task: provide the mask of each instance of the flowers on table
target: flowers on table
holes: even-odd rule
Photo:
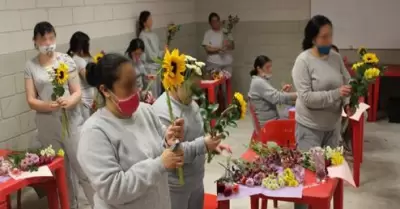
[[[324,153],[325,161],[325,167],[334,166],[338,166],[343,164],[345,159],[344,158],[343,151],[344,153],[344,148],[342,147],[332,148],[328,146],[324,148],[319,147],[315,147],[306,152],[303,153],[303,166],[308,169],[312,171],[315,171],[315,163],[312,157],[312,152],[315,152],[316,150],[320,150]]]
[[[170,23],[167,27],[167,45],[168,47],[176,34],[180,29],[181,26],[179,25],[173,24],[175,23]]]
[[[69,76],[68,72],[69,68],[68,65],[60,61],[59,60],[57,68],[48,68],[47,70],[49,77],[50,82],[52,83],[53,88],[53,92],[50,98],[54,101],[63,96],[65,92],[65,90],[64,86],[68,84],[68,80]],[[62,108],[62,115],[61,119],[62,127],[62,136],[63,140],[68,134],[69,136],[69,121],[67,113],[65,108]]]
[[[354,71],[354,75],[350,83],[352,87],[352,93],[350,97],[350,108],[357,108],[359,101],[359,97],[366,96],[368,89],[368,85],[374,82],[378,77],[382,76],[385,68],[379,65],[379,59],[376,54],[369,52],[364,48],[359,48],[358,53],[360,60],[352,65],[352,70]]]

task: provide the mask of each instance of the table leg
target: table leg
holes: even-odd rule
[[[230,105],[232,102],[232,89],[231,82],[231,78],[229,78],[225,80],[226,88],[226,96],[228,105]]]
[[[359,123],[358,121],[350,120],[353,131],[352,147],[353,151],[353,161],[354,159],[353,166],[353,175],[356,186],[358,187],[360,183],[360,162],[361,164],[360,156],[362,155],[361,150],[361,142],[360,137],[361,139]]]
[[[250,208],[253,209],[259,209],[259,199],[263,197],[260,195],[261,196],[257,195],[252,195],[254,196],[250,196]],[[265,209],[267,208],[263,208],[263,207],[262,205],[262,209]]]
[[[223,201],[218,201],[218,208],[216,209],[230,209],[230,202],[229,200],[225,200]]]
[[[55,171],[56,183],[57,183],[59,199],[61,204],[61,209],[70,209],[70,207],[68,195],[68,189],[66,181],[66,178],[65,169],[63,165],[62,167],[58,169]]]
[[[57,187],[55,183],[56,183],[55,181],[51,181],[51,182],[46,183],[45,188],[47,194],[48,204],[49,209],[58,209],[59,207],[59,198],[57,192]]]
[[[372,111],[372,120],[374,123],[377,119],[377,114],[379,101],[380,85],[380,79],[381,78],[377,77],[374,85],[374,91]]]
[[[338,184],[336,187],[334,194],[334,201],[333,199],[334,205],[334,209],[343,209],[343,180],[339,179]]]
[[[367,103],[370,107],[367,111],[368,113],[368,118],[367,118],[369,122],[372,122],[373,108],[373,103],[374,89],[375,85],[374,84],[370,84],[368,88]]]
[[[12,206],[11,195],[7,195],[7,207],[8,209],[12,209]]]
[[[360,134],[359,132],[360,136],[360,163],[364,162],[363,161],[364,139],[364,127],[365,121],[364,114],[362,114],[359,121],[361,123],[359,124],[360,130]]]

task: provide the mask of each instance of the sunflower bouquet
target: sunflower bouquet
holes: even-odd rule
[[[354,71],[354,75],[350,83],[352,89],[352,93],[350,97],[350,108],[354,109],[358,107],[359,101],[359,97],[364,97],[367,93],[369,84],[373,83],[378,77],[382,76],[385,68],[379,65],[379,59],[376,54],[368,52],[366,48],[359,48],[358,53],[360,60],[352,65],[352,70]]]
[[[175,23],[170,23],[167,27],[167,45],[168,47],[176,34],[180,29],[181,26],[179,25],[173,24]]]
[[[64,86],[69,83],[68,82],[69,75],[68,72],[69,68],[68,65],[62,62],[59,62],[57,67],[55,68],[48,68],[47,71],[50,81],[52,84],[53,88],[53,92],[50,98],[54,101],[63,96],[65,92]],[[68,136],[69,136],[69,121],[67,113],[65,108],[62,108],[62,115],[61,119],[62,127],[62,137],[63,139]]]

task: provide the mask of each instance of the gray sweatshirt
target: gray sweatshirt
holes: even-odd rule
[[[102,108],[95,112],[85,123],[82,128],[81,137],[78,148],[77,155],[78,160],[82,168],[90,180],[96,193],[94,199],[95,204],[94,209],[130,209],[135,208],[170,209],[170,202],[167,171],[164,167],[160,156],[163,151],[164,136],[166,128],[161,124],[159,119],[154,113],[150,105],[141,103],[138,109],[130,119],[121,119],[117,118],[110,112],[106,108]],[[197,155],[204,154],[204,143],[199,143],[185,148],[185,160],[193,160]]]
[[[269,79],[263,78],[259,76],[252,76],[250,87],[248,94],[249,99],[254,108],[261,127],[265,124],[265,122],[279,118],[279,114],[277,108],[277,104],[289,104],[294,100],[292,99],[296,93],[288,93],[280,91],[274,88],[271,84]]]
[[[150,73],[155,73],[159,66],[158,64],[154,62],[154,59],[163,57],[164,52],[161,50],[160,46],[160,42],[158,37],[157,34],[151,31],[142,31],[139,36],[140,39],[144,41],[145,47],[145,56],[144,60],[146,69],[148,69]]]
[[[185,151],[192,143],[199,144],[201,143],[204,144],[204,140],[203,121],[199,111],[199,107],[194,101],[189,105],[184,105],[177,101],[171,97],[172,103],[173,113],[175,117],[183,117],[185,122],[184,135],[184,143],[181,144]],[[184,173],[185,183],[184,187],[180,188],[178,178],[176,172],[169,172],[169,183],[171,190],[197,188],[199,183],[199,182],[203,182],[204,172],[205,155],[199,155],[192,161],[185,160],[184,168]],[[166,93],[164,92],[156,101],[152,106],[154,108],[155,112],[160,119],[162,124],[166,126],[171,124],[169,115],[168,108],[166,101]]]
[[[343,105],[348,103],[348,98],[341,98],[339,88],[343,85],[348,84],[350,80],[350,76],[344,64],[341,56],[336,51],[331,50],[329,55],[325,58],[319,58],[311,54],[311,50],[304,50],[297,58],[294,65],[292,73],[294,84],[298,94],[298,97],[296,103],[296,121],[305,126],[314,129],[324,131],[333,131],[341,118],[341,114]]]

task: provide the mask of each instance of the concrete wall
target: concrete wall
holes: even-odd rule
[[[165,26],[172,21],[179,24],[183,24],[183,28],[172,45],[180,48],[185,53],[192,54],[196,52],[194,45],[196,37],[196,27],[194,23],[194,0],[155,0],[138,2],[134,0],[0,0],[0,124],[0,148],[23,149],[29,147],[35,134],[34,112],[29,109],[25,98],[23,73],[26,60],[30,59],[38,53],[33,48],[32,38],[34,25],[38,22],[46,20],[50,22],[56,27],[58,50],[65,53],[69,39],[74,32],[80,30],[87,33],[91,38],[91,45],[92,53],[96,53],[103,49],[107,51],[123,52],[131,39],[135,37],[135,20],[141,10],[150,10],[153,14],[155,27],[160,39],[165,39]]]

